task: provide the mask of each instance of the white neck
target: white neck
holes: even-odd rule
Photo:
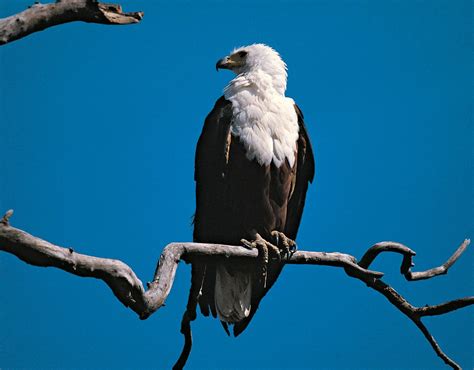
[[[232,134],[238,137],[244,146],[249,160],[257,160],[260,165],[269,165],[273,162],[276,167],[280,167],[287,159],[291,167],[295,160],[296,145],[299,132],[298,121],[293,100],[284,96],[286,85],[286,75],[271,75],[261,70],[240,73],[230,82],[224,90],[225,98],[232,102],[233,118],[231,126]]]

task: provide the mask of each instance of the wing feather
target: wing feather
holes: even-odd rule
[[[295,183],[288,206],[286,223],[285,228],[285,235],[292,239],[296,239],[296,237],[301,220],[306,198],[306,195],[309,183],[313,182],[315,171],[315,165],[314,156],[311,143],[304,121],[304,117],[302,112],[299,107],[295,104],[295,109],[298,117],[299,129],[299,136],[297,144],[297,162]]]
[[[227,196],[225,177],[228,155],[230,135],[230,126],[232,119],[232,110],[230,102],[221,97],[215,104],[213,109],[206,118],[196,149],[195,166],[196,196],[196,212],[194,218],[194,227],[193,240],[197,242],[219,243],[225,231],[225,221],[222,217],[222,208],[226,206]],[[201,311],[206,317],[210,313],[216,318],[216,312],[214,300],[215,273],[216,269],[215,264],[207,264],[202,285],[202,295],[199,301]]]
[[[297,234],[301,219],[305,202],[308,185],[313,181],[315,170],[314,156],[311,143],[305,125],[302,112],[295,103],[295,109],[298,116],[299,130],[299,136],[297,144],[297,162],[294,171],[294,178],[291,179],[292,183],[288,205],[285,228],[284,232],[286,236],[294,240]],[[270,264],[268,267],[267,285],[265,289],[259,289],[258,285],[254,287],[251,313],[248,317],[234,325],[234,335],[237,336],[244,331],[252,319],[257,310],[261,300],[271,288],[278,277],[283,267],[283,264]]]

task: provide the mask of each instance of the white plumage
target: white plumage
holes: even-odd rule
[[[295,111],[293,99],[285,97],[287,78],[286,65],[277,52],[270,47],[263,44],[256,44],[234,50],[233,54],[242,51],[247,51],[246,63],[235,72],[239,74],[224,88],[224,95],[226,99],[232,102],[233,118],[231,129],[234,136],[238,137],[245,147],[248,160],[256,159],[260,165],[269,165],[272,161],[277,168],[287,159],[291,167],[295,160],[296,144],[299,132],[298,119]]]
[[[233,323],[241,321],[250,314],[251,306],[252,287],[251,280],[251,275],[247,272],[236,271],[232,274],[228,271],[226,267],[218,265],[216,271],[215,298],[216,311],[220,319],[221,320],[228,323]]]
[[[299,134],[299,126],[294,101],[290,98],[285,97],[287,81],[287,72],[286,65],[277,52],[270,47],[263,44],[256,44],[235,49],[227,59],[234,57],[237,61],[232,69],[237,75],[227,86],[224,90],[225,99],[232,103],[233,116],[231,124],[231,132],[244,145],[247,159],[256,161],[262,166],[269,166],[272,162],[278,169],[287,159],[291,168],[294,164]],[[248,317],[251,311],[252,285],[251,273],[237,271],[230,273],[226,267],[218,266],[216,271],[215,294],[215,306],[220,320],[229,323],[237,323]],[[238,53],[243,53],[244,57],[240,58]]]

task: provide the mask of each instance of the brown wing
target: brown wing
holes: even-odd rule
[[[195,166],[196,196],[196,212],[194,218],[194,228],[193,239],[197,242],[219,243],[225,240],[225,221],[222,217],[223,209],[227,202],[227,192],[225,180],[225,175],[230,135],[230,126],[232,118],[232,108],[230,102],[221,97],[217,101],[213,109],[206,118],[196,149]],[[192,279],[198,276],[205,276],[202,285],[202,295],[199,300],[201,311],[207,317],[210,311],[216,317],[214,300],[215,266],[209,263],[207,266],[196,266]],[[197,271],[204,268],[205,272]]]
[[[193,237],[195,241],[204,242],[221,242],[220,235],[222,231],[220,224],[223,221],[221,216],[222,212],[220,208],[224,205],[226,194],[226,185],[224,177],[227,159],[228,145],[228,141],[230,137],[230,126],[232,118],[232,110],[230,102],[221,97],[215,104],[213,109],[206,118],[203,129],[197,144],[195,162],[196,200],[196,211],[194,219],[194,233]]]
[[[304,122],[302,112],[295,103],[295,109],[298,116],[299,130],[299,136],[297,144],[297,162],[294,168],[295,174],[291,176],[288,169],[282,168],[279,177],[281,181],[294,181],[294,188],[291,193],[286,212],[286,223],[284,228],[284,232],[286,236],[294,240],[296,238],[302,215],[309,183],[313,181],[315,169],[314,158],[311,144]],[[237,336],[244,331],[252,319],[258,308],[260,302],[276,281],[283,267],[283,264],[269,264],[267,274],[267,284],[266,288],[262,290],[258,285],[254,285],[253,289],[252,306],[250,316],[234,325],[234,335]]]
[[[294,240],[296,238],[302,215],[305,203],[308,186],[314,179],[315,167],[314,157],[311,143],[305,126],[303,113],[295,103],[295,109],[298,116],[299,130],[299,136],[297,146],[297,162],[295,187],[288,204],[287,216],[285,230],[285,235]]]
[[[232,119],[232,108],[230,102],[221,97],[216,103],[214,108],[206,119],[197,147],[195,169],[197,207],[194,222],[194,241],[201,242],[235,244],[253,227],[267,238],[266,231],[277,229],[284,231],[288,237],[295,239],[303,211],[308,183],[312,181],[314,174],[314,160],[311,146],[301,111],[295,105],[300,129],[297,145],[297,161],[294,167],[284,166],[278,169],[272,167],[264,168],[255,163],[247,161],[240,143],[231,141],[230,127]],[[202,284],[202,295],[199,300],[202,313],[206,316],[210,313],[216,316],[214,297],[215,275],[215,264],[193,266],[193,285]],[[254,283],[252,298],[252,308],[250,316],[234,326],[234,335],[238,335],[245,329],[257,310],[260,301],[276,280],[283,265],[276,264],[269,266],[266,290]],[[249,177],[253,186],[252,191],[241,192],[241,189],[249,188]],[[267,196],[258,197],[259,191],[266,192]],[[258,199],[249,198],[253,193]],[[230,151],[231,160],[228,164]],[[231,193],[235,199],[230,199]],[[248,207],[251,212],[245,212]],[[233,180],[229,182],[229,175]]]

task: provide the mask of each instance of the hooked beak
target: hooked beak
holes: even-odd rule
[[[216,71],[218,71],[220,69],[232,69],[233,62],[229,57],[225,57],[217,61],[216,66]]]

